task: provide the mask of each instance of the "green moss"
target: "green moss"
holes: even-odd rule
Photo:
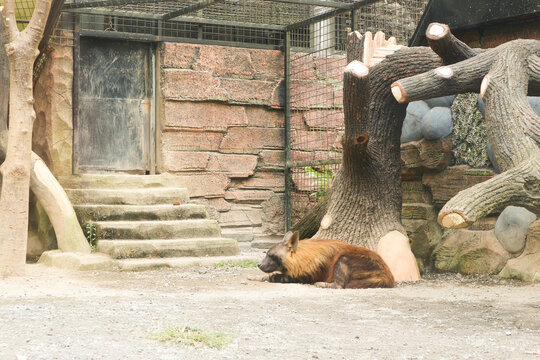
[[[483,114],[478,109],[477,101],[478,95],[475,93],[459,94],[452,106],[452,115],[454,124],[453,141],[454,142],[453,153],[456,165],[465,164],[474,167],[485,167],[492,166],[487,156],[487,136]]]

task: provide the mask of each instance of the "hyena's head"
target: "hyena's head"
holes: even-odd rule
[[[258,265],[259,269],[266,273],[279,272],[286,273],[287,270],[285,265],[288,257],[297,249],[299,240],[299,233],[290,231],[285,234],[283,241],[280,243],[275,245],[267,251],[265,258]]]

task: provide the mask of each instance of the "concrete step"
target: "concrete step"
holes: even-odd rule
[[[102,189],[90,188],[88,189],[66,189],[67,194],[73,204],[99,204],[138,205],[175,204],[175,202],[186,203],[190,200],[187,189],[183,188],[161,188],[139,189]]]
[[[101,221],[95,222],[100,239],[157,239],[198,238],[212,238],[221,237],[221,230],[217,221],[208,219],[197,219],[193,220],[153,221]]]
[[[142,271],[163,268],[181,268],[183,269],[202,266],[212,266],[220,264],[239,263],[251,261],[258,262],[264,257],[264,252],[259,255],[248,255],[226,256],[191,257],[171,258],[142,258],[117,260],[116,263],[120,270],[125,271]]]
[[[109,255],[113,258],[123,258],[168,257],[203,256],[211,256],[234,255],[239,254],[239,249],[236,240],[224,238],[194,238],[192,239],[174,239],[164,240],[160,239],[144,240],[100,240],[98,243],[98,251]]]
[[[89,220],[96,221],[140,220],[173,220],[196,219],[204,219],[208,218],[208,214],[204,205],[194,204],[182,204],[180,205],[75,205],[74,208],[80,221],[83,223]]]
[[[180,188],[185,187],[183,180],[176,176],[170,174],[148,175],[111,174],[82,174],[80,175],[61,176],[57,179],[64,188],[73,189],[102,188],[116,189],[121,188],[125,189],[132,188],[148,188],[165,187]]]

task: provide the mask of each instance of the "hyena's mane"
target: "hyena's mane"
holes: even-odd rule
[[[336,240],[306,239],[300,241],[298,246],[295,251],[287,254],[284,262],[284,266],[287,270],[287,274],[294,278],[302,278],[310,281],[307,282],[320,281],[327,276],[326,274],[336,255],[344,250],[343,248],[345,244]]]

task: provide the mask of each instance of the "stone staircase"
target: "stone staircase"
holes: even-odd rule
[[[190,204],[188,191],[180,185],[172,175],[83,175],[66,177],[59,179],[72,203],[82,226],[90,220],[95,224],[99,236],[98,251],[107,254],[116,259],[151,258],[164,258],[237,255],[239,251],[236,240],[222,237],[220,227],[217,221],[208,218],[208,213],[203,205]]]

